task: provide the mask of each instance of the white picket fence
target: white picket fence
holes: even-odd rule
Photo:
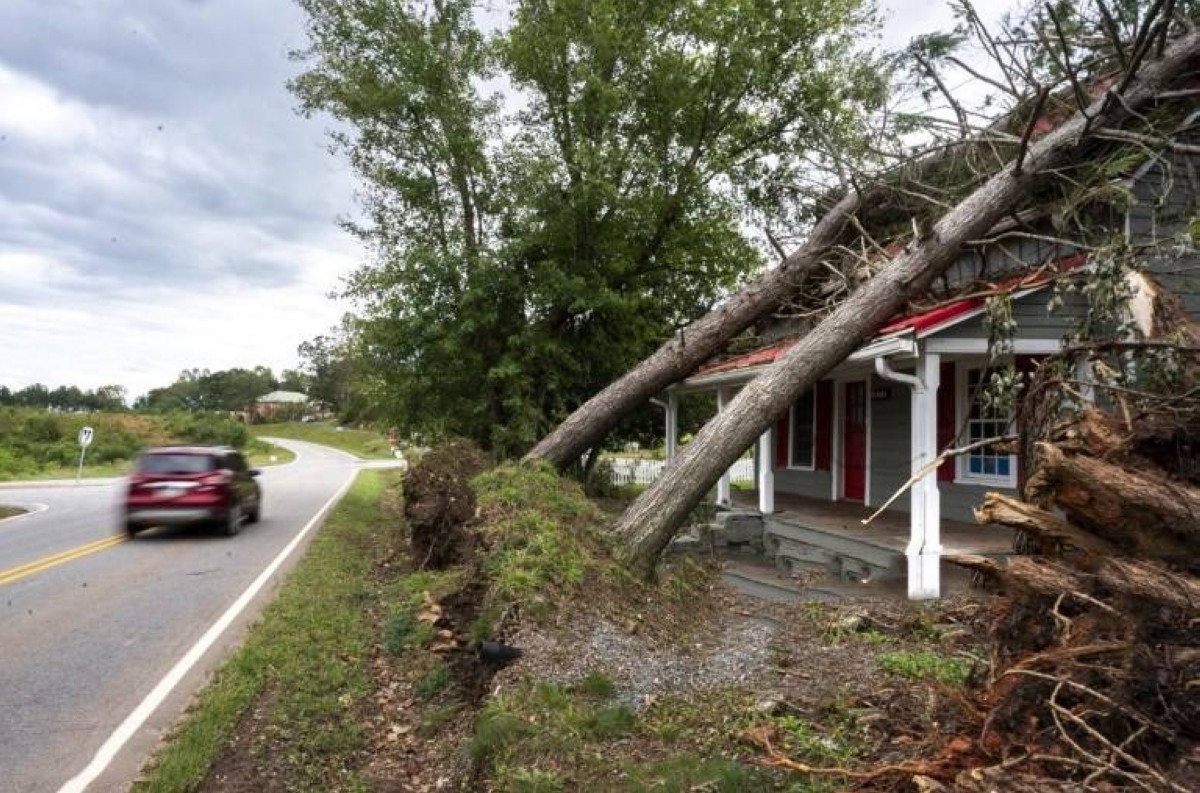
[[[659,475],[667,463],[663,460],[648,460],[629,458],[608,458],[607,462],[611,463],[613,483],[619,485],[650,485]],[[730,469],[732,481],[754,481],[754,461],[749,458],[741,458]]]

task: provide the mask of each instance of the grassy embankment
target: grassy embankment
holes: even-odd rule
[[[552,645],[574,652],[599,652],[595,666],[581,679],[546,678],[533,657],[516,664],[498,696],[489,696],[494,668],[477,660],[472,648],[482,639],[530,630],[554,633],[598,617],[632,636],[676,646],[683,658],[719,631],[721,607],[711,570],[690,561],[664,573],[657,586],[634,581],[610,558],[600,531],[606,518],[574,484],[546,471],[513,466],[493,470],[475,480],[478,519],[470,529],[476,541],[471,559],[444,571],[419,571],[411,559],[394,473],[366,472],[330,519],[243,648],[227,664],[136,788],[138,793],[236,789],[269,779],[276,790],[440,789],[526,793],[566,791],[766,791],[816,793],[845,789],[846,778],[813,776],[763,764],[763,749],[746,736],[771,736],[775,748],[795,763],[860,768],[895,753],[900,740],[876,732],[883,716],[871,702],[881,684],[910,709],[886,718],[913,735],[940,719],[931,687],[960,686],[968,669],[924,618],[908,628],[830,630],[837,607],[816,603],[799,604],[798,631],[770,651],[777,674],[762,670],[746,681],[690,692],[667,690],[645,701],[632,701],[604,671],[606,647],[556,641]],[[810,668],[792,652],[811,652],[816,645],[832,645],[828,669]],[[791,676],[795,687],[776,710],[760,704]],[[789,698],[812,697],[812,707],[786,703]]]
[[[226,416],[215,414],[185,414],[151,415],[128,413],[59,414],[37,409],[0,407],[0,481],[72,478],[77,474],[80,451],[77,441],[79,430],[86,425],[94,429],[94,437],[85,457],[83,477],[121,476],[129,472],[132,460],[139,450],[148,446],[174,443],[229,444],[246,450],[252,465],[265,465],[290,461],[295,455],[254,439],[243,425]]]
[[[393,456],[385,436],[377,432],[345,428],[339,429],[335,425],[327,423],[309,423],[290,422],[286,423],[254,425],[250,428],[254,437],[274,437],[298,440],[324,445],[342,450],[364,459],[387,459]]]
[[[285,789],[361,790],[351,762],[361,748],[363,733],[355,718],[356,709],[372,692],[367,662],[374,637],[370,613],[381,604],[405,598],[403,582],[374,583],[371,572],[379,554],[388,555],[400,536],[380,528],[385,488],[400,476],[394,472],[363,471],[314,539],[306,555],[242,646],[225,664],[195,704],[188,717],[133,789],[142,792],[189,791],[197,788],[250,713],[262,728],[288,741],[290,753],[276,759],[291,780]]]

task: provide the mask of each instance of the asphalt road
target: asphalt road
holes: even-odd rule
[[[0,489],[0,502],[35,509],[28,515],[0,522],[0,793],[35,793],[75,789],[63,786],[87,768],[102,747],[111,754],[114,733],[129,729],[127,718],[144,702],[183,658],[362,466],[340,451],[294,441],[279,441],[299,453],[295,463],[263,470],[263,519],[230,539],[208,529],[155,529],[124,541],[117,512],[122,482],[111,480],[72,486],[34,486]],[[160,737],[274,591],[277,582],[301,551],[311,532],[260,593],[135,731],[86,789],[90,791],[124,791]]]

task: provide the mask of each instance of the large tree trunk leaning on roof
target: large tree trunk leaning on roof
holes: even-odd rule
[[[601,441],[618,422],[663,389],[683,379],[724,347],[730,340],[801,290],[807,277],[817,270],[855,212],[889,190],[881,178],[859,192],[851,191],[822,216],[803,245],[788,255],[779,266],[764,273],[726,302],[680,330],[650,356],[579,407],[524,456],[524,463],[545,460],[561,469],[578,460],[585,451]],[[942,151],[901,166],[888,174],[902,180],[911,176],[919,178],[957,151],[960,144],[952,144]]]
[[[978,236],[1016,206],[1024,193],[1053,170],[1072,164],[1088,140],[1087,130],[1120,125],[1133,113],[1146,106],[1171,80],[1200,66],[1200,32],[1176,39],[1158,60],[1145,64],[1118,101],[1101,99],[1028,146],[1023,161],[1010,163],[940,219],[925,238],[917,240],[738,394],[727,408],[711,420],[653,484],[634,501],[614,527],[626,563],[643,575],[651,576],[661,554],[688,513],[729,466],[799,397],[872,335],[875,330],[917,296],[956,259],[964,243]]]
[[[852,190],[820,219],[805,243],[775,268],[765,273],[727,302],[680,330],[653,354],[579,407],[534,447],[524,458],[525,463],[543,459],[561,469],[579,459],[582,453],[599,441],[623,418],[666,387],[684,378],[720,350],[729,341],[797,291],[806,277],[815,270],[842,232],[850,216],[859,208],[860,196]]]

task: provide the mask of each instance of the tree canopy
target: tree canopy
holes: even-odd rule
[[[41,383],[37,383],[15,391],[0,384],[0,406],[49,408],[53,410],[69,412],[90,411],[126,411],[126,389],[119,385],[105,385],[92,390],[83,390],[76,386],[59,386],[52,389]]]
[[[269,367],[257,366],[252,369],[238,368],[215,371],[196,369],[183,370],[173,384],[151,390],[135,401],[134,408],[152,412],[167,412],[176,410],[197,411],[242,411],[254,403],[257,398],[277,389],[306,391],[310,381],[306,374],[292,370],[285,370],[281,378],[277,378]]]
[[[368,244],[372,257],[346,284],[361,313],[354,332],[387,419],[412,431],[465,435],[502,454],[519,452],[578,404],[657,346],[672,331],[710,308],[765,263],[759,228],[797,221],[799,189],[828,158],[821,142],[837,140],[843,156],[860,154],[863,120],[883,98],[885,80],[860,43],[875,24],[873,7],[864,0],[522,0],[498,26],[466,0],[300,0],[309,17],[310,48],[298,54],[308,69],[291,84],[306,112],[326,111],[346,123],[334,137],[362,180],[363,221],[350,227]]]

